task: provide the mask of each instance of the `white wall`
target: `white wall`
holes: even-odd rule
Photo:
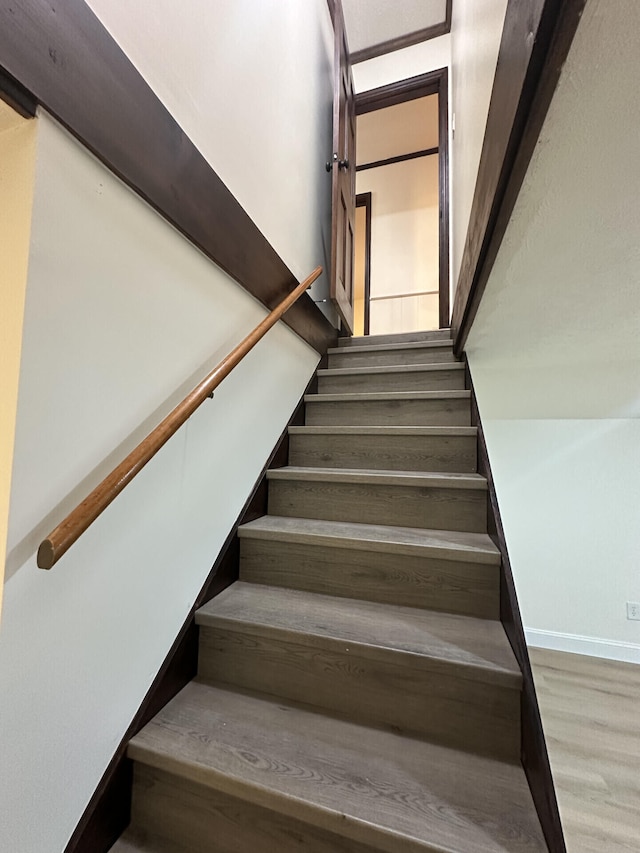
[[[326,0],[216,0],[215,4],[194,0],[138,0],[89,0],[89,5],[131,61],[300,281],[320,263],[327,271],[330,258],[331,180],[324,167],[332,152],[333,32]],[[326,273],[310,290],[314,300],[324,299],[329,293]],[[320,306],[335,323],[335,313],[323,302]]]
[[[508,0],[456,0],[452,7],[451,50],[451,107],[455,126],[451,156],[452,233],[453,264],[452,272],[453,290],[456,286],[464,248],[475,187],[506,9]]]
[[[533,643],[640,662],[640,622],[626,621],[626,601],[640,601],[640,273],[640,198],[637,185],[637,146],[640,99],[635,73],[640,6],[631,0],[612,5],[601,0],[589,0],[468,341],[467,351],[483,420],[525,625]]]
[[[362,92],[445,67],[449,67],[451,59],[451,45],[450,34],[442,36],[353,65],[354,84],[356,92]]]
[[[4,567],[8,526],[13,451],[15,430],[25,294],[26,288],[35,159],[36,123],[22,118],[0,99],[0,233],[2,237],[0,244],[0,337],[2,352],[0,361],[0,609],[2,605]]]
[[[318,355],[287,327],[279,323],[115,502],[50,573],[36,569],[34,553],[38,539],[108,470],[104,457],[118,460],[169,408],[195,378],[216,363],[265,316],[265,309],[212,264],[44,114],[40,117],[8,546],[12,573],[6,583],[0,646],[0,803],[0,849],[29,853],[62,851],[111,757],[184,620],[220,548],[318,361]]]

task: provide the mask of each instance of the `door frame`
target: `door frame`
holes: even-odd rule
[[[356,94],[355,104],[356,116],[432,94],[438,94],[438,103],[439,193],[439,328],[450,328],[450,254],[449,193],[449,146],[448,71],[447,67]]]
[[[370,332],[370,287],[371,265],[371,234],[372,212],[372,192],[366,192],[364,193],[356,194],[356,208],[361,207],[365,207],[365,248],[364,271],[364,314],[363,333],[366,337]]]

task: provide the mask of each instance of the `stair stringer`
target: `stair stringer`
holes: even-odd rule
[[[521,713],[521,762],[524,769],[541,825],[550,853],[567,853],[563,830],[537,697],[519,605],[487,447],[470,370],[465,358],[466,387],[471,393],[471,424],[477,427],[477,443],[478,473],[483,475],[488,482],[487,527],[489,535],[501,552],[500,581],[500,618],[522,674]]]

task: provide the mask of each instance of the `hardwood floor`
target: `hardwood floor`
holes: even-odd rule
[[[531,648],[530,655],[565,834],[568,853],[637,853],[640,849],[640,666],[560,652]]]

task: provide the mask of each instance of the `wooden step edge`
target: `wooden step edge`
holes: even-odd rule
[[[318,426],[292,426],[288,428],[289,435],[342,435],[407,436],[434,437],[439,436],[462,437],[477,437],[477,427],[467,426],[369,426],[347,425],[320,425]]]
[[[337,718],[300,703],[247,690],[191,682],[129,742],[128,758],[212,790],[216,790],[352,840],[383,853],[525,853],[542,853],[546,851],[522,768],[518,764],[489,758]],[[310,749],[310,763],[307,767],[302,756]],[[504,829],[496,820],[510,819]],[[325,766],[333,775],[325,780]]]
[[[470,399],[471,392],[467,390],[434,390],[430,391],[405,391],[349,392],[345,393],[327,392],[305,395],[304,399],[305,403],[331,402],[402,401],[417,401]]]
[[[324,368],[316,370],[318,377],[334,377],[356,375],[356,376],[390,374],[421,373],[427,373],[449,371],[460,371],[465,369],[464,363],[455,361],[449,362],[430,364],[415,364],[365,367],[339,368]]]
[[[315,520],[273,516],[264,516],[237,528],[240,538],[307,544],[358,551],[371,551],[461,562],[500,566],[501,554],[487,534],[457,533],[453,531],[431,531],[419,528],[386,527],[353,523],[322,522],[324,527],[335,525],[335,532],[315,531],[312,526]],[[476,545],[454,542],[455,536],[459,539],[477,537],[480,543]],[[405,541],[409,538],[417,539],[417,534],[425,534],[425,540],[431,535],[434,541],[417,542]],[[273,520],[281,521],[281,528],[271,524]]]
[[[487,480],[479,474],[453,473],[446,474],[426,472],[385,471],[365,469],[319,468],[299,466],[287,466],[281,468],[269,469],[266,474],[268,480],[282,480],[316,482],[329,482],[380,485],[388,485],[429,488],[487,490]]]
[[[402,670],[452,677],[463,682],[470,682],[520,691],[522,686],[522,674],[514,668],[508,668],[487,662],[473,662],[457,660],[434,651],[418,652],[397,647],[371,643],[340,635],[337,631],[334,636],[314,630],[309,626],[303,630],[278,626],[252,618],[251,614],[236,618],[198,611],[195,618],[196,624],[201,627],[242,634],[254,638],[271,639],[338,655],[347,654],[374,662],[385,663]],[[460,620],[474,618],[461,616]]]
[[[399,352],[408,351],[414,349],[421,349],[425,350],[432,349],[452,348],[453,342],[451,338],[442,338],[422,341],[411,341],[395,343],[390,343],[344,346],[338,346],[327,350],[327,355],[345,355],[355,352],[361,353],[366,352],[384,353],[385,352]]]
[[[128,758],[210,789],[217,791],[266,809],[278,815],[291,818],[314,827],[371,847],[381,853],[397,853],[401,850],[405,853],[461,853],[455,848],[443,847],[417,837],[404,834],[381,823],[375,823],[304,797],[281,792],[271,787],[228,773],[223,770],[151,748],[148,744],[137,743],[135,738],[130,742],[127,752]]]
[[[419,332],[380,334],[375,335],[342,337],[338,339],[338,347],[347,349],[370,345],[374,345],[378,343],[407,343],[437,340],[443,340],[452,341],[451,328],[442,329]]]

